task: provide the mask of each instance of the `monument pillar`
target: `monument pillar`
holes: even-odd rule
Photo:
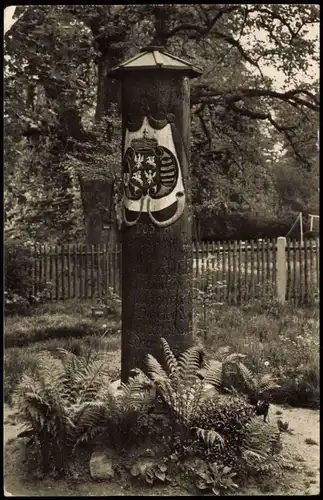
[[[201,75],[200,71],[184,61],[167,53],[160,47],[146,47],[136,56],[109,71],[109,76],[121,80],[122,96],[123,216],[122,243],[122,341],[121,380],[126,381],[132,368],[145,369],[145,357],[149,353],[160,359],[160,338],[164,337],[169,343],[174,353],[178,354],[192,345],[192,247],[191,220],[189,204],[190,86],[189,79]]]

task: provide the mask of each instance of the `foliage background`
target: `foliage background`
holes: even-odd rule
[[[236,4],[196,5],[89,5],[17,6],[14,16],[18,19],[5,36],[5,94],[5,163],[4,172],[6,236],[32,242],[65,243],[76,240],[93,244],[117,241],[119,237],[114,190],[120,174],[120,94],[117,82],[107,78],[108,69],[137,53],[142,46],[150,44],[163,45],[168,52],[191,61],[202,69],[203,77],[192,81],[191,94],[192,127],[191,150],[192,180],[192,199],[195,216],[195,236],[218,239],[267,236],[279,236],[290,227],[298,212],[310,213],[319,214],[317,133],[318,129],[319,82],[299,83],[299,73],[309,73],[319,62],[318,44],[309,31],[319,20],[319,5]],[[278,91],[273,80],[261,70],[269,65],[285,75],[285,85]],[[262,33],[262,42],[253,37],[254,33]]]

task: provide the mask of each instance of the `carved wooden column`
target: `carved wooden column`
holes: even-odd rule
[[[189,190],[190,98],[189,79],[202,74],[187,62],[168,54],[158,47],[147,47],[132,59],[111,70],[109,76],[122,80],[122,109],[123,131],[122,138],[124,195],[123,200],[122,263],[122,354],[121,379],[126,381],[132,368],[145,368],[145,358],[148,353],[160,358],[160,337],[166,338],[176,355],[192,345],[192,256],[191,219],[189,211]]]

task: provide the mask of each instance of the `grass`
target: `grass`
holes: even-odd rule
[[[95,320],[91,315],[91,309],[92,303],[88,301],[71,300],[65,302],[49,303],[41,305],[35,310],[33,315],[24,317],[19,315],[8,316],[5,321],[5,347],[22,347],[35,342],[56,338],[60,338],[64,339],[68,337],[78,338],[96,334],[103,324],[107,323],[106,318],[102,318]],[[120,328],[120,321],[113,316],[109,318],[109,327],[112,333],[117,332]]]
[[[230,347],[232,352],[238,352],[245,355],[244,363],[257,374],[262,375],[269,372],[276,376],[281,386],[273,395],[273,402],[294,406],[319,408],[319,309],[313,308],[280,307],[274,304],[270,307],[262,306],[255,304],[255,308],[251,305],[238,307],[225,305],[208,307],[205,322],[205,311],[201,307],[195,311],[195,330],[202,339],[206,348],[206,352],[212,358],[220,347]]]
[[[194,312],[194,322],[195,338],[204,342],[208,356],[212,359],[219,348],[228,346],[232,351],[245,354],[245,364],[258,374],[272,373],[277,377],[281,386],[273,395],[273,402],[293,406],[319,408],[319,310],[315,308],[278,307],[275,303],[258,303],[242,306],[210,306],[204,311],[202,306],[196,305]],[[12,393],[27,366],[33,366],[36,351],[46,349],[52,350],[58,347],[64,347],[80,355],[90,348],[107,352],[111,359],[111,374],[115,380],[120,372],[120,318],[115,317],[95,319],[91,317],[91,301],[72,300],[63,302],[51,303],[38,306],[33,316],[16,316],[5,318],[5,401],[10,403]],[[108,330],[104,340],[100,340],[104,330]]]
[[[26,317],[18,315],[7,317],[5,321],[4,390],[4,399],[7,404],[11,404],[13,393],[27,367],[32,369],[36,364],[35,353],[41,350],[55,351],[58,347],[62,347],[73,352],[77,355],[88,353],[92,350],[105,352],[111,367],[110,371],[112,380],[117,380],[120,376],[120,339],[120,319],[114,317],[94,319],[91,315],[92,302],[72,300],[70,301],[39,305],[33,316]]]

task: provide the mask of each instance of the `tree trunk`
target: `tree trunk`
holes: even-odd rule
[[[111,182],[100,180],[80,180],[81,190],[81,194],[83,206],[87,238],[87,243],[92,245],[101,244],[116,244],[119,240],[117,224],[113,201],[113,186]]]
[[[111,104],[120,104],[120,91],[118,83],[113,80],[109,79],[106,74],[108,69],[117,64],[117,60],[116,57],[106,57],[102,55],[99,60],[98,65],[97,99],[95,117],[95,121],[100,121],[104,116],[108,115],[111,108]]]
[[[103,181],[95,176],[95,169],[93,169],[93,180],[83,179],[81,174],[78,175],[81,191],[81,196],[84,212],[84,219],[85,223],[87,244],[94,245],[100,243],[113,243],[118,241],[118,232],[112,194],[113,190],[112,182]],[[57,133],[61,146],[57,151],[57,164],[59,169],[60,155],[69,152],[78,155],[82,162],[82,149],[77,150],[77,146],[70,140],[73,139],[79,143],[92,143],[96,139],[94,135],[84,130],[79,112],[76,103],[76,97],[74,93],[68,90],[63,93],[58,92],[55,87],[51,86],[47,90],[50,97],[55,99],[58,104],[57,108],[59,127]]]
[[[98,122],[105,116],[109,115],[111,108],[111,104],[120,104],[120,95],[121,97],[120,87],[116,81],[107,77],[107,71],[118,64],[123,59],[125,50],[123,44],[119,42],[118,44],[111,42],[107,42],[107,47],[101,55],[98,62],[98,71],[97,94],[97,102],[96,107],[95,118]]]

